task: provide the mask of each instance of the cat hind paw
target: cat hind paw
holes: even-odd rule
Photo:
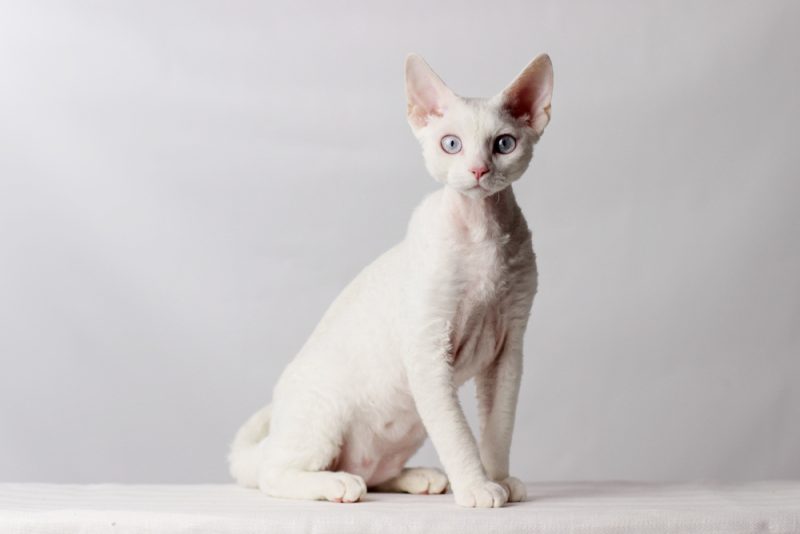
[[[519,502],[527,500],[527,490],[525,485],[517,477],[510,476],[498,482],[507,492],[509,496],[508,498],[508,502]]]

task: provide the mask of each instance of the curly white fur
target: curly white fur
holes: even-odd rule
[[[295,359],[288,365],[275,388],[271,404],[251,417],[237,433],[230,455],[231,472],[239,483],[278,497],[354,502],[370,488],[383,491],[444,492],[448,480],[458,505],[494,507],[525,498],[525,487],[509,474],[509,452],[522,367],[523,338],[536,288],[536,267],[530,233],[510,186],[528,167],[535,144],[549,120],[553,70],[548,56],[537,56],[504,92],[488,100],[455,96],[421,58],[411,54],[405,63],[409,122],[421,144],[428,171],[445,187],[424,199],[411,218],[405,239],[364,269],[335,300]],[[480,443],[472,435],[457,397],[458,386],[475,377],[480,413]],[[448,476],[434,469],[404,469],[405,462],[421,445],[429,434]],[[497,137],[506,133],[516,138],[516,149],[505,155],[494,149]],[[463,147],[452,155],[442,149],[441,138],[457,134]]]

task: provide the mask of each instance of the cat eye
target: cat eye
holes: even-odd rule
[[[508,134],[504,134],[496,138],[494,144],[494,151],[501,154],[509,154],[515,149],[516,145],[516,140],[513,136]]]
[[[445,135],[441,140],[441,144],[442,148],[446,153],[451,154],[455,154],[461,151],[462,145],[461,139],[454,135]]]

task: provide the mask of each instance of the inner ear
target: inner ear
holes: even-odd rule
[[[408,119],[412,126],[416,128],[424,127],[430,116],[441,116],[446,108],[447,101],[453,96],[452,92],[441,79],[419,55],[411,54],[406,58],[405,67],[406,89],[408,104]]]
[[[515,79],[501,94],[503,106],[514,118],[524,121],[534,130],[537,135],[541,135],[550,119],[551,98],[553,87],[553,74],[552,63],[548,55],[543,54],[536,57]]]

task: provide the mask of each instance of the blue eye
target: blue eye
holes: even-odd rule
[[[512,136],[508,134],[504,134],[496,138],[494,144],[494,151],[501,154],[509,154],[515,149],[516,145],[516,139]]]
[[[462,146],[462,142],[457,136],[453,135],[445,135],[441,140],[441,144],[442,148],[446,153],[451,154],[455,154],[461,151]]]

